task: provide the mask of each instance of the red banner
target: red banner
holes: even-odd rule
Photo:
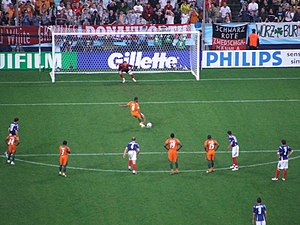
[[[157,24],[153,25],[145,25],[147,26],[139,25],[117,25],[113,26],[109,25],[85,26],[80,29],[76,26],[53,26],[52,28],[57,32],[72,33],[72,32],[95,33],[101,33],[124,32],[133,32],[146,31],[150,32],[165,31],[171,32],[184,31],[190,31],[191,29],[190,25],[164,25]],[[4,26],[0,26],[0,45],[34,45],[39,43],[39,35],[38,26],[20,26],[16,27]],[[41,43],[47,43],[51,42],[51,30],[46,26],[41,26]]]
[[[84,32],[89,33],[103,33],[122,32],[157,32],[161,31],[176,32],[183,32],[192,30],[190,25],[177,25],[163,24],[165,25],[158,24],[154,24],[152,25],[117,25],[113,26],[111,25],[107,25],[87,26],[88,25],[83,26],[83,28]]]
[[[31,45],[38,44],[39,42],[39,33],[38,31],[39,27],[37,26],[24,26],[14,27],[4,26],[0,26],[0,45]],[[41,26],[41,43],[44,43],[51,42],[51,33],[49,29],[45,26]]]

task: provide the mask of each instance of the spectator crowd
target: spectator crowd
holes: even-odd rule
[[[15,0],[2,0],[0,14],[0,25],[21,25],[23,26],[32,25],[98,25],[102,24],[106,25],[121,24],[186,24],[197,23],[202,20],[202,12],[197,5],[195,0],[166,0],[85,0],[61,0],[58,5],[52,0],[19,0],[18,5]]]
[[[252,0],[249,2],[242,0],[241,1],[242,8],[239,14],[242,22],[296,22],[300,21],[300,7],[299,0]]]
[[[236,18],[235,22],[273,22],[295,22],[300,21],[300,7],[299,0],[250,0],[248,1],[244,0],[240,0],[241,9],[238,14],[238,18]],[[222,0],[214,2],[213,0],[207,0],[208,2],[206,4],[207,18],[206,22],[213,23],[228,23],[232,22],[232,12],[226,1]],[[234,0],[230,1],[234,3]]]
[[[203,10],[202,6],[205,5],[206,17],[206,22],[213,23],[228,23],[232,22],[232,14],[231,9],[228,4],[235,0],[206,0],[204,5],[202,0],[105,0],[62,0],[57,4],[52,0],[1,0],[0,17],[0,25],[5,26],[22,25],[20,26],[37,25],[85,25],[142,24],[194,24],[202,21],[203,17]],[[300,7],[299,0],[249,0],[251,1],[240,0],[241,8],[239,15],[240,21],[245,22],[283,22],[300,21]]]

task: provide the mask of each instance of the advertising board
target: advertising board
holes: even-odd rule
[[[249,51],[246,50],[242,51],[203,51],[203,59],[202,64],[203,68],[240,68],[263,67],[300,67],[300,50],[261,50]]]
[[[56,68],[64,69],[83,70],[101,70],[101,71],[118,69],[117,68],[116,64],[126,61],[139,69],[163,69],[190,68],[190,52],[187,50],[183,50],[179,51],[151,52],[134,51],[130,52],[61,52],[56,54]],[[51,69],[53,61],[52,53],[42,53],[40,58],[39,53],[31,53],[25,52],[23,53],[0,53],[0,69],[39,69],[40,64],[45,69]]]

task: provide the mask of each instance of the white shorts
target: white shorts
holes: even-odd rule
[[[136,151],[132,150],[130,151],[128,151],[129,160],[137,160],[137,155]]]
[[[237,145],[233,147],[232,148],[232,158],[238,157],[239,155],[239,146]]]
[[[256,221],[256,225],[266,225],[266,222],[264,221]]]
[[[283,160],[278,162],[278,167],[277,165],[278,169],[288,169],[288,160]]]

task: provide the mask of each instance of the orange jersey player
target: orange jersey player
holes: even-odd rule
[[[15,156],[17,144],[18,146],[20,143],[19,137],[15,134],[10,134],[6,137],[5,141],[8,146],[8,148],[7,153],[8,151],[7,159],[7,163],[9,163],[13,165],[15,164]]]
[[[142,128],[146,126],[144,124],[145,120],[145,116],[141,113],[139,104],[138,103],[138,97],[135,97],[133,101],[127,102],[129,103],[122,105],[122,104],[119,106],[124,107],[128,107],[130,108],[130,112],[132,116],[138,119],[139,123],[139,124]]]
[[[170,138],[166,140],[164,146],[168,151],[168,159],[170,163],[171,174],[169,175],[174,175],[173,163],[175,163],[176,170],[175,173],[178,174],[178,152],[182,147],[182,145],[179,139],[175,138],[175,134],[173,133],[171,133],[170,136]]]
[[[204,143],[204,145],[206,153],[206,158],[208,162],[208,170],[205,172],[209,173],[214,171],[214,166],[215,150],[216,152],[219,146],[218,142],[216,140],[212,140],[212,138],[210,134],[209,136],[208,134],[207,139]]]
[[[68,176],[66,174],[66,169],[68,161],[68,154],[70,153],[70,149],[67,145],[67,141],[63,141],[63,145],[59,146],[60,161],[59,174],[60,175],[64,177]]]
[[[124,77],[123,72],[124,72],[130,75],[132,79],[133,82],[137,82],[136,81],[134,77],[134,75],[132,71],[133,65],[132,65],[128,63],[126,62],[128,61],[123,61],[125,62],[118,64],[119,63],[115,64],[118,66],[119,74],[119,75],[122,79],[122,83],[125,83],[126,81]]]

